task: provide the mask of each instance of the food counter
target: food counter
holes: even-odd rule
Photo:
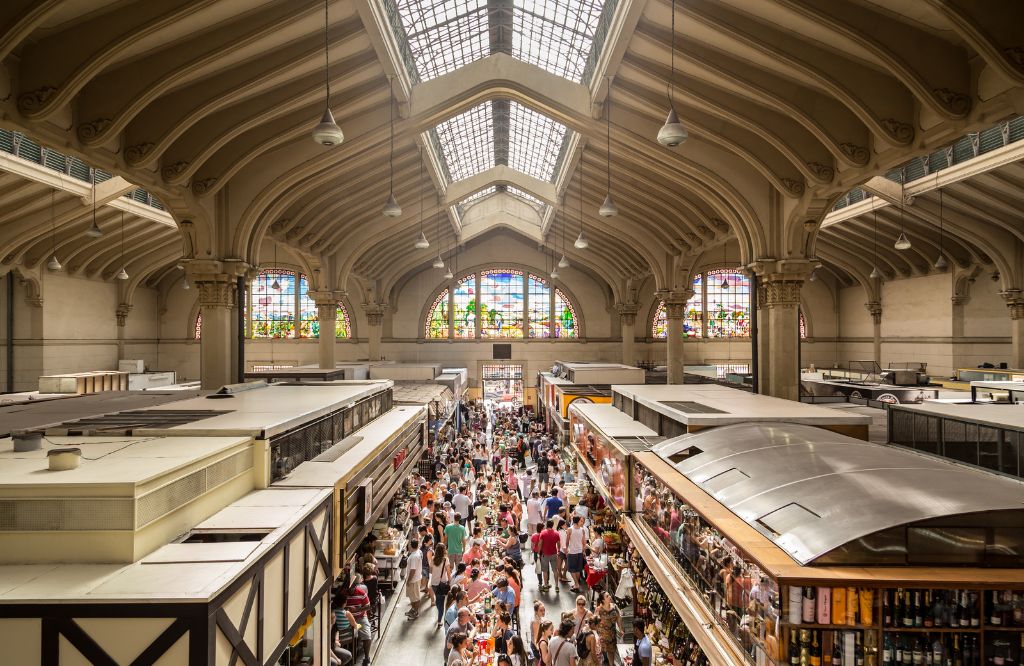
[[[1019,658],[1024,626],[1024,483],[940,459],[865,442],[805,425],[747,423],[665,441],[653,451],[634,454],[635,514],[627,518],[623,529],[711,664],[728,663],[859,666],[1003,664]]]

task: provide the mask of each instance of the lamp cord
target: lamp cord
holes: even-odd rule
[[[579,186],[580,208],[580,213],[581,235],[584,230],[584,207],[583,200],[584,194],[583,177],[585,146],[581,146],[579,170]]]
[[[668,82],[667,91],[670,108],[674,108],[674,102],[673,98],[674,88],[674,65],[675,47],[676,13],[676,0],[672,0],[671,27],[670,77]]]
[[[391,183],[390,186],[390,194],[393,195],[394,175],[393,165],[394,147],[394,117],[393,76],[389,76],[389,96],[390,118],[390,141],[389,170]]]
[[[327,95],[327,106],[329,109],[330,95],[329,64],[328,29],[329,23],[328,5],[330,0],[325,0],[324,5],[325,26],[324,33],[324,44],[325,66],[324,74],[325,76],[325,84]]]
[[[612,99],[611,101],[611,78],[609,75],[608,80],[607,105],[606,112],[606,132],[607,154],[607,186],[608,194],[611,195],[611,168],[610,163],[611,155],[610,132],[610,116]]]

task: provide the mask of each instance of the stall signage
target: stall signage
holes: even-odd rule
[[[396,471],[405,460],[407,456],[408,452],[408,448],[403,448],[394,455],[393,460],[393,466]]]

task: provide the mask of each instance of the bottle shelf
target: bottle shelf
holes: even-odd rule
[[[896,627],[882,627],[882,631],[886,633],[979,633],[983,630],[979,627],[951,628],[945,627],[940,628],[930,627],[912,627],[908,628]]]
[[[854,625],[848,624],[841,625],[833,624],[815,624],[809,623],[791,624],[787,622],[780,625],[788,629],[806,629],[830,631],[848,631],[863,630],[868,631],[877,630],[879,627],[875,625],[868,625],[858,624]]]
[[[982,628],[986,631],[993,631],[1020,632],[1024,632],[1024,626],[1013,626],[991,625],[986,625]]]

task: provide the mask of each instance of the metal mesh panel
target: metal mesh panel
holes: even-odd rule
[[[151,522],[198,497],[206,491],[206,469],[191,473],[137,499],[135,527],[141,527]]]
[[[996,428],[980,425],[977,432],[978,442],[978,464],[986,468],[998,471],[1000,467],[999,462],[999,430]]]
[[[329,416],[276,438],[271,441],[272,465],[272,479],[276,480],[282,477],[301,463],[316,457],[334,444],[334,433],[333,418]]]
[[[55,531],[78,530],[132,530],[132,499],[98,498],[71,498],[67,499],[26,499],[0,500],[0,531]]]
[[[208,467],[206,480],[207,490],[212,489],[253,467],[253,457],[251,448],[245,449]]]
[[[889,442],[908,446],[913,446],[914,438],[914,418],[912,414],[896,410],[890,412],[891,420],[889,438]]]

